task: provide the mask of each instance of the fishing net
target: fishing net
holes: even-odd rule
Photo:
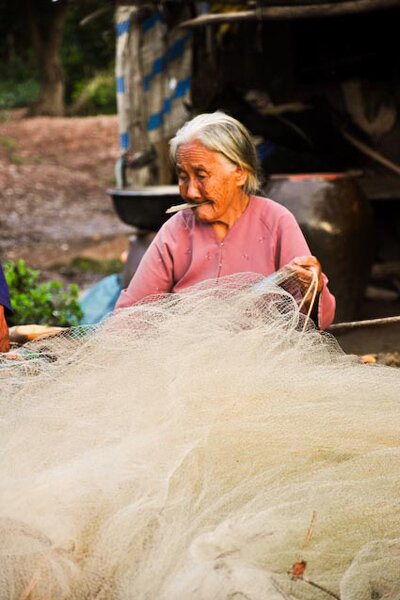
[[[94,327],[73,329],[62,335],[33,342],[20,349],[18,360],[3,359],[0,366],[0,598],[16,600],[178,600],[236,600],[327,599],[329,593],[344,600],[398,599],[400,595],[400,521],[399,372],[387,366],[363,365],[356,356],[345,355],[332,337],[317,330],[298,309],[294,279],[284,270],[265,280],[247,273],[204,283],[183,293],[162,296],[118,312]]]

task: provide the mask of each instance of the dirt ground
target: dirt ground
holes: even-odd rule
[[[23,258],[29,266],[45,270],[49,277],[60,278],[58,265],[67,263],[77,256],[92,256],[96,258],[114,258],[127,248],[127,239],[132,230],[117,217],[106,189],[114,186],[114,167],[118,154],[117,116],[102,116],[79,118],[25,118],[23,110],[4,114],[0,127],[0,188],[1,202],[0,225],[0,256],[2,261]],[[58,268],[52,273],[55,264]]]
[[[128,241],[133,229],[122,222],[116,214],[106,189],[114,186],[114,167],[118,154],[118,129],[116,116],[102,116],[78,118],[25,118],[23,110],[0,114],[0,258],[2,262],[23,258],[30,267],[40,268],[44,279],[60,279],[66,283],[75,282],[83,289],[105,275],[98,272],[81,271],[67,267],[74,258],[81,257],[103,260],[117,259],[128,247]],[[400,351],[400,325],[391,327],[371,328],[349,332],[337,338],[346,352],[367,353]],[[400,300],[366,299],[360,311],[360,319],[396,315],[400,313]]]

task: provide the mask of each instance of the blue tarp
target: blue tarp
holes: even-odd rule
[[[117,274],[112,274],[102,279],[91,287],[87,291],[81,299],[80,304],[84,314],[81,320],[81,324],[95,324],[101,321],[107,315],[112,312],[122,289],[121,275]]]

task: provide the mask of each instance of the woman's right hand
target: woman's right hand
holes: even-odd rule
[[[308,291],[312,283],[314,275],[316,276],[318,281],[317,292],[320,293],[324,285],[324,280],[323,278],[321,264],[315,256],[301,256],[293,259],[287,266],[293,273],[296,277],[300,284],[304,294]]]

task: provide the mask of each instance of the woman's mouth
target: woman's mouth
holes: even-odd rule
[[[182,210],[184,210],[188,208],[195,209],[200,208],[202,205],[207,204],[211,204],[211,201],[207,200],[206,201],[198,202],[189,202],[178,205],[172,206],[166,210],[167,215],[168,214],[178,212]]]
[[[204,205],[211,204],[211,202],[210,200],[206,200],[204,201],[192,203],[189,203],[191,208],[198,208]]]

